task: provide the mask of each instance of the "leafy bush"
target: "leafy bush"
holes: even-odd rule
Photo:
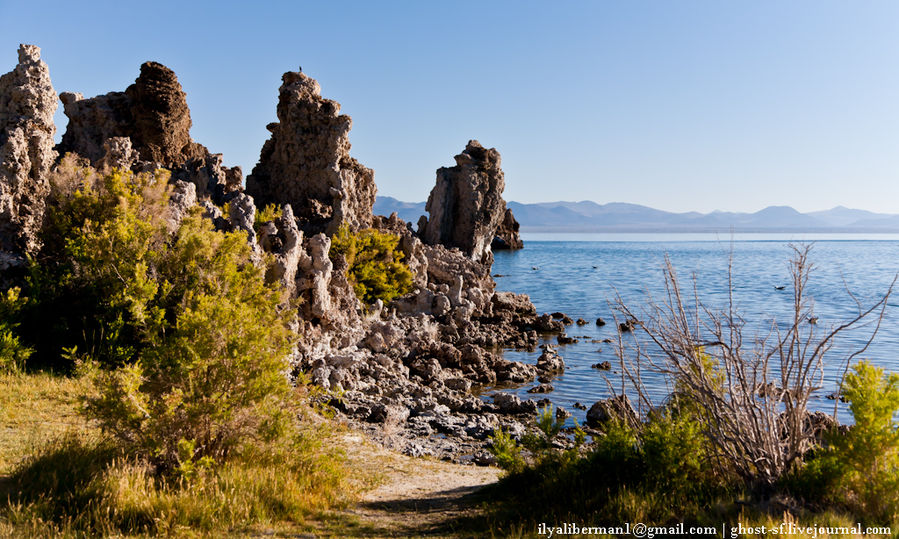
[[[33,353],[33,349],[23,344],[18,335],[14,331],[19,327],[19,312],[25,302],[20,296],[21,289],[17,287],[7,290],[5,294],[0,294],[0,372],[9,371],[18,371],[24,366],[25,362]]]
[[[275,204],[269,204],[256,212],[254,218],[254,230],[259,233],[261,226],[266,223],[274,220],[282,216],[282,207]]]
[[[161,292],[161,281],[153,275],[159,259],[165,249],[168,236],[167,221],[169,188],[166,174],[136,174],[115,170],[103,176],[90,168],[61,167],[62,172],[51,177],[51,194],[46,224],[43,233],[44,248],[32,268],[29,280],[29,302],[23,313],[22,334],[35,345],[38,363],[61,370],[71,370],[72,364],[59,355],[63,349],[76,349],[105,365],[122,365],[134,359],[143,341],[146,326],[155,324],[157,330],[164,312],[151,303]]]
[[[562,522],[571,519],[605,522],[641,521],[662,523],[698,519],[736,479],[728,472],[723,472],[710,457],[712,452],[695,416],[684,407],[652,414],[649,420],[635,429],[624,422],[612,420],[605,427],[605,433],[594,438],[592,450],[585,452],[580,449],[585,434],[576,428],[574,448],[556,450],[551,442],[562,426],[555,420],[547,408],[538,415],[538,434],[523,436],[521,444],[532,451],[533,458],[526,463],[522,458],[500,459],[501,455],[516,455],[517,447],[514,442],[494,443],[494,453],[500,463],[510,462],[509,473],[491,493],[497,502],[493,509],[493,517],[506,522],[526,523],[524,529],[532,528],[531,524],[542,522]]]
[[[96,371],[100,393],[89,400],[88,410],[109,432],[167,465],[184,464],[184,443],[193,448],[191,458],[224,458],[240,441],[278,435],[288,422],[289,407],[286,403],[289,387],[284,371],[293,338],[280,316],[278,291],[265,285],[262,269],[250,264],[250,251],[243,234],[221,234],[208,229],[208,224],[197,215],[184,220],[171,247],[161,256],[156,268],[162,277],[151,310],[143,316],[147,342],[137,361],[113,371]]]
[[[32,277],[33,332],[49,325],[54,338],[46,340],[45,355],[51,357],[64,349],[63,360],[82,359],[84,369],[96,382],[96,392],[88,397],[86,411],[130,450],[159,464],[162,469],[191,473],[197,464],[223,461],[239,444],[281,436],[290,423],[291,406],[287,404],[290,387],[285,372],[294,337],[282,317],[280,291],[265,284],[264,269],[254,265],[244,233],[219,233],[197,211],[185,217],[175,231],[168,219],[168,189],[165,174],[137,174],[116,170],[102,176],[87,168],[58,176],[44,244],[59,247],[59,252],[45,252]]]
[[[854,515],[880,522],[891,522],[899,518],[899,425],[895,418],[899,408],[899,374],[892,373],[885,375],[883,369],[861,361],[846,378],[843,393],[849,402],[856,423],[845,434],[835,430],[828,437],[828,447],[820,450],[787,482],[787,486],[810,500],[822,503],[836,503],[850,510]]]
[[[412,287],[412,275],[408,267],[402,263],[403,253],[397,249],[400,237],[373,229],[367,229],[352,233],[347,226],[342,226],[332,239],[331,256],[339,254],[344,256],[348,266],[347,275],[358,298],[367,305],[374,303],[377,299],[387,302],[398,296],[408,293]]]

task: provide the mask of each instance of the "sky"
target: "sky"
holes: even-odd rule
[[[61,2],[0,0],[0,74],[15,67],[19,42],[41,46],[56,92],[75,91],[90,96],[123,90],[138,76],[140,63],[152,59],[173,68],[186,92],[193,123],[191,137],[248,174],[256,163],[275,113],[281,73],[299,68],[320,82],[323,96],[338,101],[353,121],[351,154],[374,171],[379,194],[409,201],[425,201],[440,166],[451,166],[470,138],[501,151],[506,182],[505,199],[526,203],[556,200],[636,203],[670,211],[756,211],[771,205],[789,205],[803,212],[842,206],[899,214],[899,2],[883,0],[733,1],[701,0],[377,2],[373,1],[251,2]],[[59,138],[66,123],[61,104],[56,119]]]

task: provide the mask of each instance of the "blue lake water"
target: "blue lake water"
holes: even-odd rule
[[[570,325],[566,333],[580,338],[579,343],[557,347],[568,369],[552,382],[555,391],[543,396],[526,393],[534,384],[508,389],[524,398],[549,398],[555,405],[564,407],[582,422],[586,413],[572,407],[577,402],[589,405],[620,390],[621,378],[613,345],[590,341],[617,337],[612,302],[617,295],[639,313],[650,295],[661,301],[665,293],[663,271],[666,254],[674,264],[683,288],[692,295],[693,275],[701,300],[712,308],[727,308],[729,262],[733,265],[733,293],[737,310],[747,322],[743,341],[749,348],[755,335],[763,336],[774,322],[789,322],[793,300],[789,262],[793,254],[790,242],[814,240],[809,258],[814,265],[806,291],[819,321],[815,329],[818,335],[858,313],[856,301],[846,292],[847,288],[866,307],[876,302],[884,293],[899,270],[899,237],[882,235],[797,237],[785,235],[737,235],[733,236],[660,234],[650,235],[621,234],[580,236],[525,235],[525,248],[519,251],[496,253],[493,269],[499,290],[528,294],[540,313],[562,311],[574,319],[581,317],[589,322],[585,326]],[[874,327],[865,327],[841,335],[825,357],[823,388],[811,402],[812,408],[832,412],[835,402],[824,397],[836,389],[848,354],[864,345]],[[873,344],[860,356],[893,371],[899,371],[899,291],[890,300],[885,319]],[[666,380],[650,377],[644,379],[658,402],[669,392]],[[535,363],[541,350],[533,352],[505,351],[505,358]],[[605,360],[613,364],[611,373],[594,369],[590,365]],[[845,405],[841,405],[840,421],[852,421]],[[610,322],[601,328],[594,324],[598,316]]]

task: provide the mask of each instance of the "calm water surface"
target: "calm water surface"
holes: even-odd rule
[[[856,303],[846,292],[847,288],[866,306],[879,300],[899,270],[899,236],[852,237],[740,236],[721,238],[709,235],[635,235],[623,234],[587,237],[567,236],[550,242],[551,236],[526,237],[524,250],[496,253],[493,269],[499,290],[528,294],[539,312],[563,311],[574,319],[581,317],[589,322],[586,326],[569,325],[567,335],[580,337],[579,343],[557,347],[568,369],[553,381],[554,391],[546,396],[525,393],[535,383],[508,389],[526,399],[547,397],[582,421],[586,413],[571,406],[577,401],[588,406],[613,394],[622,385],[612,345],[589,341],[616,337],[611,301],[618,295],[639,313],[650,295],[662,300],[664,293],[663,267],[666,254],[674,264],[683,287],[691,291],[693,275],[701,298],[710,307],[726,308],[728,261],[733,260],[734,297],[737,309],[747,322],[748,330],[744,330],[744,343],[750,343],[756,334],[763,335],[773,322],[789,322],[792,303],[789,267],[791,241],[815,239],[810,257],[814,265],[807,291],[818,319],[817,334],[858,313]],[[811,406],[832,413],[834,402],[823,397],[836,389],[847,355],[867,342],[873,327],[843,333],[825,359],[824,387]],[[899,292],[891,301],[877,338],[862,357],[893,371],[899,370]],[[648,384],[657,402],[669,393],[666,380],[651,378]],[[540,350],[533,352],[505,351],[506,358],[535,364]],[[612,362],[613,372],[598,371],[590,365],[605,360]],[[844,405],[839,413],[842,421],[852,420]],[[610,322],[600,329],[594,323],[598,316]],[[782,292],[775,286],[787,286]]]

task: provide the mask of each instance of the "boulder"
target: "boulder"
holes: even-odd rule
[[[552,346],[547,344],[543,346],[543,351],[538,358],[536,366],[539,373],[546,375],[547,374],[556,374],[563,373],[565,369],[565,365],[562,358]]]
[[[628,399],[627,395],[623,394],[613,397],[598,401],[588,410],[586,415],[587,425],[596,428],[601,427],[606,423],[613,420],[621,421],[633,428],[637,426],[639,422],[639,418],[635,410]]]
[[[505,215],[505,201],[501,198],[504,187],[504,175],[500,167],[501,159],[498,150],[484,148],[477,140],[471,140],[461,154],[455,156],[456,166],[437,169],[436,183],[426,203],[430,218],[422,217],[419,223],[419,233],[425,243],[433,245],[438,244],[457,248],[473,260],[485,263],[491,254],[490,246],[495,234]]]
[[[267,126],[272,135],[262,147],[259,161],[247,179],[247,192],[256,199],[257,206],[263,207],[269,204],[291,204],[302,229],[309,235],[324,232],[330,235],[344,224],[354,229],[370,227],[376,191],[374,171],[363,166],[349,155],[350,145],[348,136],[352,123],[350,116],[340,114],[340,105],[335,101],[322,98],[319,83],[301,72],[286,72],[282,78],[277,109],[278,121]]]
[[[49,189],[48,175],[57,155],[53,148],[54,127],[53,116],[57,108],[57,95],[52,86],[47,65],[40,58],[40,49],[32,45],[20,45],[18,52],[18,64],[12,71],[0,76],[0,270],[23,265],[26,255],[35,253],[40,247],[38,233],[42,222]]]

